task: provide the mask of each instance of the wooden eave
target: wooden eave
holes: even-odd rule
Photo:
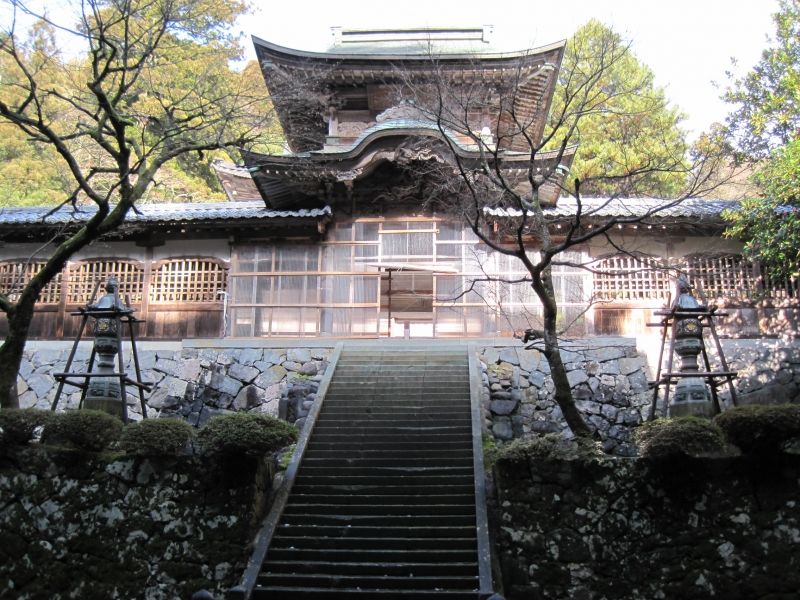
[[[327,195],[326,189],[335,184],[345,182],[355,185],[360,180],[366,178],[377,165],[391,159],[387,158],[398,146],[391,141],[394,136],[406,137],[394,130],[392,136],[375,136],[348,152],[333,154],[308,154],[300,156],[273,156],[243,151],[244,159],[252,174],[253,180],[261,193],[267,208],[305,207],[318,206],[333,200]],[[559,151],[540,152],[534,162],[544,172],[552,172],[553,176],[541,186],[540,193],[544,202],[548,204],[555,202],[560,193],[565,172],[571,165],[577,147],[570,147],[561,155],[559,163],[564,169],[556,170]],[[531,155],[510,153],[500,158],[500,169],[512,178],[515,173],[525,180]],[[479,152],[459,149],[458,153],[467,168],[479,169],[483,163]],[[523,182],[523,188],[530,188]]]

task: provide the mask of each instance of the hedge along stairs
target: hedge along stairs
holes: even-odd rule
[[[466,345],[430,345],[345,346],[339,357],[281,517],[277,522],[251,597],[257,599],[299,598],[320,599],[368,598],[383,599],[477,599],[491,596],[488,557],[488,544],[483,489],[482,459],[479,455],[477,471],[473,447],[480,453],[480,428],[474,429],[470,382],[473,370]]]

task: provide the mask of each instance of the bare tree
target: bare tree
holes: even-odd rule
[[[631,57],[629,47],[614,33],[602,28],[598,35],[568,44],[554,101],[546,128],[538,121],[547,105],[532,106],[529,91],[546,72],[559,67],[548,63],[534,68],[522,58],[516,71],[501,83],[471,82],[431,54],[432,76],[422,77],[412,72],[399,73],[404,95],[414,97],[409,106],[418,119],[434,123],[438,133],[434,160],[417,161],[414,167],[430,182],[429,207],[461,217],[482,243],[495,252],[518,259],[527,275],[507,284],[530,285],[540,305],[541,324],[526,331],[525,339],[540,348],[549,363],[555,388],[555,399],[574,435],[589,436],[593,433],[577,409],[560,352],[563,324],[559,322],[560,309],[552,276],[555,265],[576,265],[567,257],[570,250],[599,238],[609,240],[614,227],[628,223],[645,223],[689,198],[706,196],[725,181],[717,175],[724,162],[721,151],[710,143],[689,147],[677,127],[679,114],[668,106],[663,93],[652,86],[651,77],[626,77],[620,69]],[[622,131],[612,156],[583,179],[566,176],[577,146],[597,142],[598,131]],[[643,211],[602,217],[620,199],[655,194],[663,197]],[[603,200],[585,203],[581,189],[604,190]],[[419,149],[431,147],[430,139],[419,140]],[[481,64],[476,60],[472,71],[481,73]],[[597,119],[609,121],[606,127],[598,126]],[[553,204],[561,194],[558,210]]]
[[[9,333],[0,347],[0,406],[16,407],[16,379],[36,301],[41,291],[61,270],[69,258],[92,241],[118,228],[155,180],[161,166],[186,154],[247,145],[261,135],[271,115],[262,82],[231,71],[228,64],[240,50],[227,31],[245,6],[236,0],[221,3],[204,0],[83,0],[74,25],[58,24],[32,12],[21,0],[9,0],[14,17],[8,30],[0,34],[0,59],[4,71],[0,86],[0,121],[16,126],[32,143],[52,148],[67,172],[71,187],[54,210],[79,210],[85,215],[53,240],[43,266],[14,297],[0,294],[0,307],[7,317]],[[42,37],[20,35],[17,17],[36,18],[40,30],[55,32],[60,44],[42,44]],[[70,48],[71,55],[63,59],[56,50],[59,45]]]

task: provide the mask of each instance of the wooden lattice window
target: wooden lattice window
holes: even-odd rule
[[[22,290],[32,277],[40,272],[45,263],[41,261],[16,260],[0,262],[0,291],[8,296],[10,300],[17,301]],[[49,284],[45,286],[40,294],[38,302],[42,304],[57,304],[60,300],[60,292],[62,276],[59,272]]]
[[[135,303],[141,303],[143,295],[144,271],[140,263],[122,259],[98,259],[76,263],[70,268],[67,298],[69,303],[80,304],[86,304],[92,300],[92,294],[97,283],[100,282],[97,297],[104,293],[103,285],[110,275],[116,277],[120,283],[119,294],[122,299]]]
[[[591,266],[594,274],[594,299],[608,301],[615,300],[626,301],[666,299],[671,291],[671,279],[669,271],[663,261],[655,257],[640,255],[619,254],[600,259]]]
[[[725,255],[695,255],[686,257],[686,272],[692,285],[701,291],[707,298],[744,298],[753,296],[758,290],[758,277],[752,264],[740,255],[727,254]]]
[[[763,292],[767,297],[777,299],[800,298],[800,277],[778,276],[767,266],[761,265],[761,283],[763,288]]]
[[[226,290],[227,272],[227,265],[217,260],[209,258],[178,258],[165,261],[153,268],[149,297],[152,303],[217,302],[221,300],[219,292]]]

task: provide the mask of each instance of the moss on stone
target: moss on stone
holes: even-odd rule
[[[277,450],[295,441],[298,435],[297,429],[285,422],[267,415],[250,413],[232,413],[211,418],[205,427],[199,431],[198,438],[205,453],[227,456],[235,455],[248,456],[260,456]]]
[[[780,450],[784,443],[800,436],[800,404],[778,404],[776,405],[753,405],[737,407],[726,411],[715,417],[714,421],[726,435],[729,441],[737,446],[744,452],[776,452]]]
[[[73,410],[62,413],[54,413],[43,431],[42,442],[48,444],[67,444],[84,450],[101,451],[119,438],[122,428],[122,422],[113,416],[102,411],[90,410]]]
[[[694,457],[715,454],[723,452],[725,447],[725,439],[722,431],[717,425],[706,419],[690,416],[665,419],[658,419],[639,426],[633,434],[641,456],[653,459],[663,459],[684,456]]]
[[[30,408],[28,409],[3,409],[0,413],[0,428],[2,432],[0,439],[4,444],[21,445],[26,444],[33,438],[36,428],[47,424],[53,415],[53,413],[49,411]]]
[[[194,428],[183,420],[175,419],[148,419],[138,422],[129,424],[123,429],[119,442],[120,447],[125,453],[135,456],[173,456],[179,454],[194,438]]]

